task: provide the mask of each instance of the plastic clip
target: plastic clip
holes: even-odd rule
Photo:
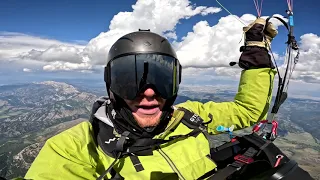
[[[274,166],[275,167],[276,167],[280,164],[281,160],[284,156],[282,155],[278,155],[276,156],[277,160]]]

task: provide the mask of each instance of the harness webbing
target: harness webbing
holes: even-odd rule
[[[187,134],[183,135],[170,136],[168,140],[162,139],[154,139],[146,138],[138,139],[134,140],[129,138],[130,132],[126,131],[121,134],[120,138],[116,139],[116,144],[114,149],[111,154],[117,153],[117,155],[115,159],[107,169],[98,179],[99,180],[103,179],[108,173],[114,171],[113,167],[120,158],[124,158],[129,156],[137,172],[144,170],[143,166],[139,160],[138,156],[143,156],[152,155],[154,150],[159,149],[161,145],[165,145],[167,143],[174,141],[178,141],[183,140],[192,136],[195,137],[202,133],[203,133],[207,136],[206,128],[204,125],[203,119],[198,115],[187,110],[183,108],[179,108],[178,110],[183,111],[184,115],[181,120],[181,122],[192,130],[192,131]],[[212,114],[208,114],[211,119],[212,122]],[[105,153],[110,154],[110,151]],[[101,122],[100,125],[104,125]],[[115,174],[118,175],[120,174]]]
[[[250,148],[249,147],[243,155],[234,156],[236,160],[223,169],[214,174],[215,175],[209,178],[211,180],[218,180],[225,179],[231,175],[238,171],[245,165],[253,162],[254,161],[253,158],[257,153],[258,151],[251,147]]]

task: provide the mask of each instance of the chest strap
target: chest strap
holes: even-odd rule
[[[186,134],[182,135],[178,135],[169,137],[169,139],[160,139],[142,138],[133,140],[128,138],[128,133],[130,132],[125,131],[117,141],[115,150],[119,152],[120,151],[121,151],[123,156],[133,154],[139,156],[153,155],[152,151],[160,148],[160,145],[171,142],[172,141],[178,141],[183,140],[192,136],[195,137],[199,135],[201,133],[207,133],[206,128],[203,122],[203,120],[200,116],[189,111],[185,109],[182,108],[178,110],[182,110],[184,112],[184,116],[182,117],[181,122],[189,128],[193,130],[192,131]]]
[[[216,174],[209,179],[211,180],[218,180],[225,179],[236,172],[240,170],[244,165],[254,162],[253,156],[254,157],[257,153],[258,151],[251,147],[247,149],[244,154],[239,154],[234,157],[234,162],[230,164],[226,167],[221,170],[220,169]]]

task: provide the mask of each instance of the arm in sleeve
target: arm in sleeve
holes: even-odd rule
[[[211,114],[213,118],[211,122],[207,125],[208,127],[208,132],[213,134],[217,134],[220,132],[216,131],[216,126],[222,125],[226,127],[235,126],[235,130],[245,128],[251,126],[255,123],[265,118],[266,118],[272,96],[274,76],[276,72],[274,69],[268,68],[257,68],[259,69],[242,70],[238,91],[233,102],[224,102],[218,103],[211,101],[203,104],[203,103],[195,101],[188,101],[177,105],[177,107],[183,107],[199,115],[206,122],[210,121],[209,114]]]
[[[67,179],[97,179],[95,164],[93,160],[91,159],[94,154],[93,150],[95,146],[91,146],[90,139],[88,135],[89,129],[84,123],[78,125],[51,138],[47,140],[45,144],[32,164],[25,176],[26,179],[34,179],[38,180],[47,179],[54,179],[58,180]]]

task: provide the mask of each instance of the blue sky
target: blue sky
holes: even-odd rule
[[[109,23],[113,16],[119,12],[132,10],[131,5],[136,2],[133,0],[110,1],[102,0],[94,0],[90,1],[82,0],[56,0],[52,1],[34,0],[23,1],[19,0],[5,0],[1,2],[0,13],[0,20],[2,24],[0,31],[8,31],[28,33],[45,36],[64,41],[70,41],[81,40],[88,41],[98,35],[99,33],[108,29]]]
[[[108,29],[109,23],[114,15],[121,11],[132,11],[131,7],[137,0],[123,0],[119,1],[111,0],[56,0],[52,1],[34,0],[20,1],[22,0],[2,0],[0,8],[0,23],[1,21],[0,31],[19,32],[48,37],[64,41],[78,41],[76,40],[88,41],[98,35],[99,33]],[[296,29],[295,33],[297,37],[306,33],[316,33],[320,32],[320,28],[319,23],[317,23],[320,12],[318,9],[320,6],[320,1],[308,0],[294,2],[295,23]],[[230,11],[234,14],[240,16],[245,13],[256,14],[254,4],[252,0],[221,0],[220,2]],[[223,10],[222,12],[204,17],[200,16],[193,17],[189,20],[182,20],[177,29],[180,37],[190,31],[195,22],[202,20],[207,20],[211,24],[216,23],[221,17],[229,14]],[[267,16],[274,14],[280,14],[284,15],[287,8],[286,0],[265,0],[263,3],[262,15]],[[213,6],[220,7],[215,0],[190,1],[196,5]]]
[[[102,74],[102,70],[97,70],[98,73],[85,74],[71,71],[66,72],[62,71],[49,72],[39,71],[33,71],[31,63],[35,62],[34,66],[42,67],[49,63],[62,67],[64,64],[54,63],[53,59],[37,59],[25,60],[26,55],[21,60],[17,58],[24,54],[30,55],[31,50],[33,49],[40,53],[45,52],[48,44],[57,42],[64,43],[69,47],[74,46],[76,47],[67,50],[71,52],[77,51],[77,48],[82,48],[87,47],[87,43],[109,31],[110,22],[119,12],[133,12],[132,5],[136,4],[137,0],[123,0],[119,1],[109,0],[93,0],[89,1],[79,0],[56,0],[52,1],[34,0],[2,0],[0,4],[0,32],[4,33],[19,33],[33,37],[29,40],[23,40],[19,46],[19,53],[16,54],[15,61],[11,61],[11,56],[7,60],[3,60],[4,55],[12,54],[15,46],[10,44],[14,40],[6,42],[11,36],[17,36],[16,42],[21,35],[17,34],[9,35],[2,35],[5,40],[1,40],[0,44],[13,46],[12,50],[1,56],[0,51],[0,62],[2,65],[0,68],[0,84],[6,84],[12,82],[21,82],[37,80],[44,80],[56,77],[63,78],[69,78],[77,77],[86,78],[90,77],[99,79]],[[315,35],[306,37],[304,41],[304,52],[301,67],[301,72],[297,76],[304,75],[300,80],[311,78],[315,83],[320,69],[311,69],[305,67],[313,63],[307,62],[310,58],[315,62],[319,61],[320,54],[313,55],[316,49],[311,49],[320,46],[318,40],[320,33],[320,23],[318,19],[320,16],[320,1],[308,0],[303,1],[294,1],[295,35],[298,41],[300,41],[300,36],[311,33]],[[179,23],[169,29],[173,30],[177,36],[176,42],[183,42],[182,36],[188,36],[188,32],[193,32],[193,27],[200,21],[207,21],[210,27],[215,26],[221,18],[229,15],[223,8],[222,11],[203,16],[198,13],[197,15],[191,15],[190,19],[185,19],[186,15],[182,13],[182,18],[178,19]],[[223,5],[235,15],[240,17],[244,14],[257,14],[252,0],[219,0]],[[275,14],[280,14],[285,16],[285,10],[288,10],[286,0],[264,0],[263,4],[262,15],[267,16]],[[279,28],[279,34],[273,42],[273,51],[282,56],[284,52],[287,32],[283,26]],[[197,6],[220,7],[215,0],[199,0],[190,2]],[[37,42],[33,44],[32,38],[39,39],[48,39],[53,40],[47,43],[42,41],[46,46]],[[219,78],[219,82],[224,81],[228,82],[228,78]],[[307,45],[308,40],[313,40],[311,45]],[[21,71],[24,66],[26,66],[26,72]],[[230,82],[234,82],[234,78],[230,77]],[[165,11],[159,16],[166,16]],[[230,71],[225,71],[226,74],[230,75]],[[216,71],[211,74],[218,74]],[[308,71],[307,76],[305,71]]]

